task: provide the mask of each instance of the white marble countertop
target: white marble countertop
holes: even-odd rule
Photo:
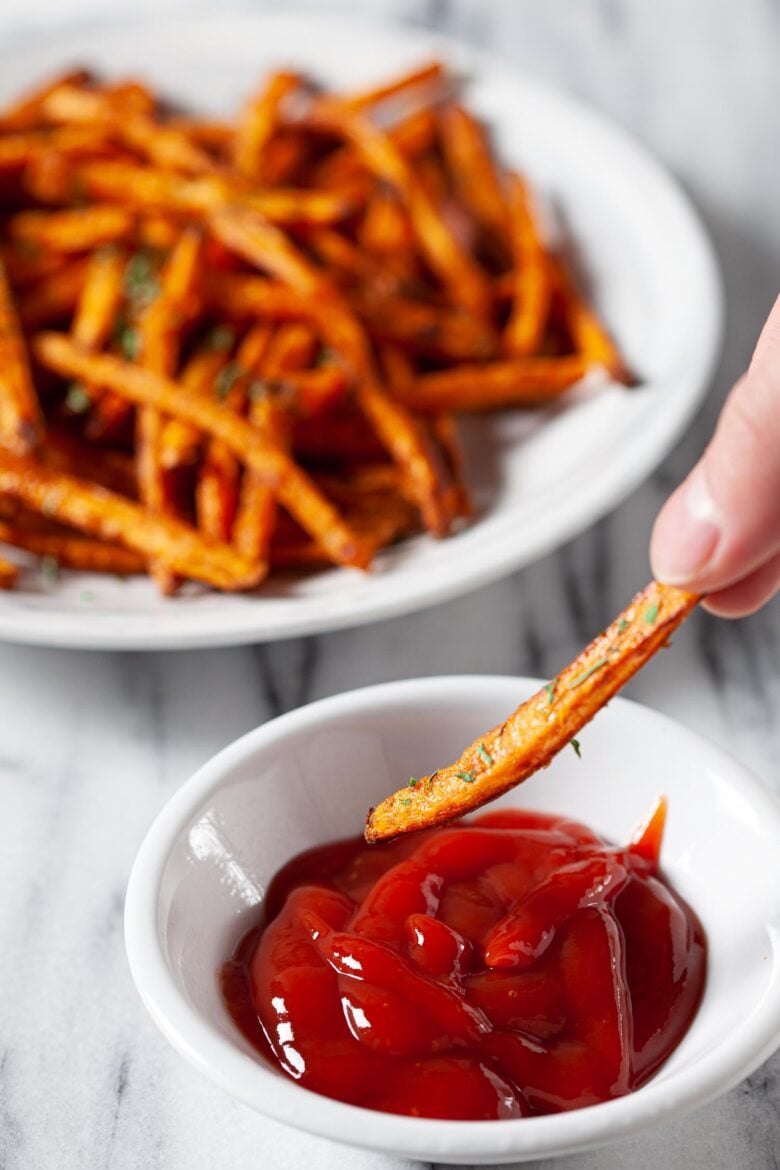
[[[655,0],[558,0],[554,6],[530,0],[355,0],[337,7],[376,11],[443,29],[492,48],[592,101],[637,134],[675,171],[696,201],[714,237],[726,277],[728,323],[724,355],[709,403],[686,439],[656,475],[601,524],[544,561],[474,596],[376,627],[256,648],[194,653],[121,655],[47,651],[0,646],[0,890],[0,1166],[5,1170],[153,1170],[248,1170],[305,1166],[319,1170],[399,1170],[413,1164],[305,1137],[230,1102],[176,1057],[147,1018],[131,984],[122,943],[122,904],[128,871],[143,832],[171,793],[208,756],[247,729],[302,702],[363,684],[418,675],[470,671],[551,675],[647,579],[647,534],[659,503],[702,447],[726,389],[742,368],[780,281],[780,170],[776,122],[780,99],[780,6],[767,0]],[[654,663],[634,685],[632,694],[716,740],[780,792],[780,606],[776,603],[755,618],[731,625],[699,614],[676,640],[674,669]],[[776,1057],[722,1100],[628,1144],[566,1160],[537,1163],[537,1170],[610,1170],[630,1163],[635,1170],[765,1170],[780,1163],[780,1057]],[[127,10],[126,0],[2,0],[0,38],[5,49],[32,36],[53,37],[64,17],[89,22],[110,10]],[[161,9],[153,0],[134,0],[133,10]],[[167,7],[189,12],[187,0],[168,0]]]

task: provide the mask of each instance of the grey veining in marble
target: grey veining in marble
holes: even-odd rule
[[[714,237],[727,280],[728,322],[724,354],[710,400],[691,431],[655,476],[594,529],[543,562],[469,598],[376,627],[257,648],[183,654],[81,654],[0,646],[0,1008],[0,1166],[5,1170],[250,1170],[307,1166],[317,1170],[400,1170],[410,1162],[348,1149],[295,1133],[227,1100],[173,1054],[141,1009],[126,968],[121,931],[123,891],[134,854],[147,825],[176,787],[207,757],[246,729],[308,700],[372,682],[419,675],[467,671],[550,675],[647,577],[647,538],[656,508],[703,447],[724,394],[744,365],[780,281],[780,155],[777,148],[777,111],[780,107],[780,5],[774,0],[556,0],[354,0],[333,7],[387,14],[463,36],[553,80],[605,110],[648,144],[677,174],[696,202]],[[777,602],[752,619],[730,625],[699,614],[676,640],[674,670],[657,661],[635,682],[633,694],[721,743],[780,794],[780,607]],[[628,1144],[568,1159],[538,1162],[535,1170],[767,1170],[780,1164],[780,1056],[723,1099]],[[98,14],[127,8],[125,1],[2,0],[0,36],[10,46],[32,35],[53,36],[64,17],[90,23]],[[134,0],[134,10],[161,9],[153,0]],[[187,0],[166,0],[170,9],[190,10]]]

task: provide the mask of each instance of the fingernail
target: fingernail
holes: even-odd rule
[[[668,584],[682,586],[690,585],[705,568],[715,552],[721,532],[717,507],[708,489],[703,467],[699,465],[668,502],[659,516],[653,535],[651,558],[655,577]]]

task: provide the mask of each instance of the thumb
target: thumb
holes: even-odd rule
[[[656,521],[651,542],[651,562],[657,579],[705,593],[717,593],[743,580],[773,560],[780,551],[780,300],[779,296],[761,334],[748,371],[730,393],[709,446],[692,472],[666,503]],[[765,589],[768,598],[780,581],[774,579]]]

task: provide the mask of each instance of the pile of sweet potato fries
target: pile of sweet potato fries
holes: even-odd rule
[[[272,74],[232,123],[181,116],[137,81],[103,84],[81,71],[62,76],[0,115],[0,541],[69,567],[122,574],[147,571],[167,594],[189,579],[223,590],[250,590],[272,569],[327,564],[367,567],[378,549],[421,528],[442,537],[468,518],[470,509],[454,424],[455,414],[547,404],[596,367],[618,382],[631,379],[609,336],[542,236],[526,180],[498,167],[484,129],[461,104],[457,86],[440,63],[433,63],[371,92],[332,96],[293,72]],[[14,564],[0,561],[0,585],[14,583]]]

